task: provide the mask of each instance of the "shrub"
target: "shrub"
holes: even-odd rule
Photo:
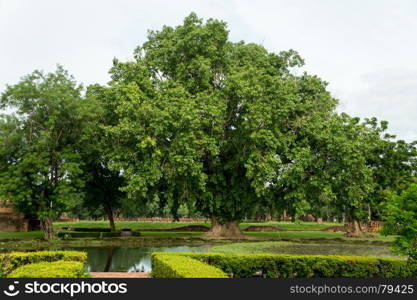
[[[298,256],[290,255],[258,254],[227,254],[205,253],[166,253],[166,255],[177,256],[186,256],[218,268],[230,277],[239,278],[248,278],[258,276],[266,278],[292,278],[301,277],[338,278],[342,277],[357,278],[382,278],[405,277],[417,277],[417,263],[395,259],[371,257],[337,256],[302,255]]]
[[[202,262],[183,255],[173,255],[165,253],[152,253],[152,276],[156,278],[227,278],[226,274],[218,268],[214,267]]]
[[[412,184],[399,195],[392,194],[389,199],[389,200],[385,205],[386,213],[385,211],[384,224],[382,233],[386,235],[392,234],[397,236],[393,244],[393,251],[398,254],[407,255],[409,259],[417,260],[417,184]]]
[[[17,268],[13,271],[6,277],[10,278],[80,278],[85,277],[84,267],[82,262],[74,261],[56,261],[54,262],[44,262],[29,264],[22,266]]]
[[[2,254],[0,256],[0,270],[2,277],[6,276],[15,269],[24,265],[35,263],[43,262],[66,261],[77,261],[83,263],[87,260],[87,255],[85,252],[71,251],[38,251],[36,252],[14,252]]]

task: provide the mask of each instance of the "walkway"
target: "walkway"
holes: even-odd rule
[[[150,273],[142,272],[92,272],[90,273],[92,277],[93,278],[152,278]]]

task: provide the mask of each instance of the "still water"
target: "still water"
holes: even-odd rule
[[[195,245],[193,246],[154,247],[94,247],[74,248],[70,250],[84,251],[87,252],[86,270],[90,272],[151,272],[151,252],[206,252],[211,247],[208,245]]]

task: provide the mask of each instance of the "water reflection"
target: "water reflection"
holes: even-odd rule
[[[151,252],[206,252],[211,247],[208,245],[199,245],[197,246],[187,246],[165,247],[140,247],[136,248],[126,247],[85,247],[72,249],[87,252],[86,270],[89,272],[151,272]]]

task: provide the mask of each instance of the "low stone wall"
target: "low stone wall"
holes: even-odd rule
[[[28,220],[23,218],[24,217],[20,214],[14,213],[0,213],[0,231],[3,232],[25,232],[29,230],[29,222]]]

